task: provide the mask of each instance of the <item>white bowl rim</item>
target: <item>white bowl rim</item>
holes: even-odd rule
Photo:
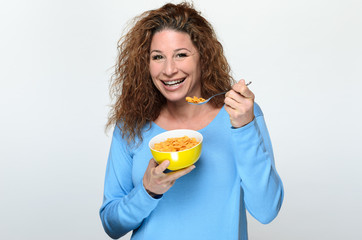
[[[199,132],[195,130],[187,129],[174,129],[176,130],[171,130],[158,134],[152,138],[149,142],[149,148],[156,152],[163,153],[176,153],[174,152],[167,152],[155,150],[151,145],[167,140],[167,138],[178,137],[182,137],[186,135],[186,136],[191,137],[195,137],[199,142],[198,144],[191,148],[175,152],[177,153],[190,150],[197,147],[199,145],[203,142],[203,135]],[[170,135],[171,133],[171,137]]]

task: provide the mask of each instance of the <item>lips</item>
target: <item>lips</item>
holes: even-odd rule
[[[163,79],[162,83],[166,86],[176,86],[182,83],[187,78],[181,78],[183,79],[172,80],[164,81]]]

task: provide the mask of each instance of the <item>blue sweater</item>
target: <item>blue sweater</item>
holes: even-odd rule
[[[204,137],[202,154],[193,171],[177,180],[175,184],[159,199],[151,198],[143,187],[142,178],[152,156],[148,146],[149,141],[153,136],[166,131],[153,123],[149,130],[145,127],[143,133],[143,142],[137,147],[130,147],[122,137],[119,129],[115,127],[107,165],[104,189],[104,200],[100,210],[100,215],[103,226],[109,236],[116,239],[133,230],[132,240],[156,240],[230,239],[247,239],[247,232],[246,209],[255,218],[262,223],[268,223],[276,217],[281,206],[283,198],[283,186],[275,168],[272,147],[270,139],[261,109],[255,104],[254,111],[255,119],[244,127],[236,129],[231,127],[229,116],[224,107],[220,111],[213,121],[207,126],[199,131]]]

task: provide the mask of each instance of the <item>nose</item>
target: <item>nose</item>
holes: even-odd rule
[[[174,59],[171,58],[171,59],[165,61],[164,72],[164,74],[169,76],[174,74],[177,73],[178,69],[177,71],[177,66],[174,60]]]

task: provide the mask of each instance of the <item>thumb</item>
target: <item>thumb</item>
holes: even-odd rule
[[[246,80],[242,79],[237,82],[243,85],[245,85],[245,81]]]

